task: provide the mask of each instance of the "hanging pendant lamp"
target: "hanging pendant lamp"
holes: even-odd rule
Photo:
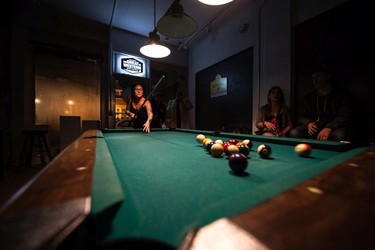
[[[140,48],[140,52],[144,55],[148,57],[155,58],[162,58],[166,57],[171,53],[169,48],[161,44],[160,43],[160,37],[157,33],[156,22],[156,5],[155,0],[154,1],[154,27],[155,27],[153,31],[149,33],[149,37],[150,39],[148,43],[142,47]]]
[[[157,33],[157,31],[155,27],[154,31],[150,32],[149,35],[150,39],[148,43],[142,47],[140,48],[140,52],[144,55],[153,58],[162,58],[167,57],[170,53],[170,52],[169,48],[160,44],[160,37]]]
[[[179,0],[175,0],[171,5],[164,16],[158,21],[157,25],[157,29],[159,33],[169,38],[174,39],[180,39],[188,37],[192,35],[198,29],[198,25],[195,19],[185,13],[184,14],[184,9]]]
[[[198,0],[198,1],[208,5],[221,5],[234,1],[232,0]]]

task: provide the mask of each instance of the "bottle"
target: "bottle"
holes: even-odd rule
[[[319,129],[320,116],[318,116],[314,123],[315,123],[315,124],[318,128]]]

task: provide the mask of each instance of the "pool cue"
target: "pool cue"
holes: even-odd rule
[[[143,102],[141,106],[136,112],[134,115],[135,118],[132,118],[130,122],[132,124],[134,119],[135,119],[140,110],[142,109],[147,100],[149,100],[152,95],[155,91],[158,86],[165,77],[164,74],[159,80],[152,90],[146,98],[144,102]],[[131,106],[131,102],[130,100],[130,104]]]
[[[156,85],[155,85],[153,89],[149,94],[146,99],[147,100],[149,100],[152,95],[155,91],[158,86],[165,77],[164,74],[159,80]],[[142,104],[141,108],[143,106]]]

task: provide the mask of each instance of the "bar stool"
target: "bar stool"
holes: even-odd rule
[[[45,153],[47,153],[50,162],[52,158],[50,149],[47,143],[46,135],[48,132],[48,130],[36,129],[30,129],[26,130],[23,130],[21,133],[25,135],[24,142],[22,147],[21,154],[19,161],[19,167],[25,165],[31,167],[32,163],[32,158],[35,148],[34,142],[34,138],[38,139],[37,140],[38,151],[42,168],[46,165],[45,157]]]

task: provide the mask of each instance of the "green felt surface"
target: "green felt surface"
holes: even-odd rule
[[[249,157],[248,175],[239,177],[232,174],[226,158],[214,158],[195,141],[195,136],[205,131],[154,131],[150,134],[143,133],[138,131],[126,131],[118,132],[108,131],[104,136],[125,195],[125,199],[111,221],[111,232],[104,238],[105,243],[121,239],[150,239],[160,241],[174,247],[178,246],[190,229],[200,227],[222,217],[230,217],[270,198],[326,170],[363,150],[359,149],[349,150],[344,153],[332,150],[323,150],[314,145],[311,158],[303,158],[296,155],[293,146],[297,141],[284,140],[266,141],[273,149],[272,159],[261,159],[256,152],[256,147],[265,142],[252,136],[245,136],[252,139],[254,145]],[[242,135],[216,135],[210,134],[209,138],[226,140],[237,137],[241,140],[246,138]],[[331,149],[335,148],[335,143],[323,144],[322,148],[328,145]],[[93,194],[93,204],[96,198]],[[339,151],[341,146],[337,145]]]
[[[96,197],[92,201],[91,212],[94,216],[98,214],[112,206],[123,201],[124,199],[124,193],[117,172],[116,168],[112,160],[112,157],[109,151],[106,143],[101,132],[98,132],[96,146],[95,161],[93,178],[92,197]]]

